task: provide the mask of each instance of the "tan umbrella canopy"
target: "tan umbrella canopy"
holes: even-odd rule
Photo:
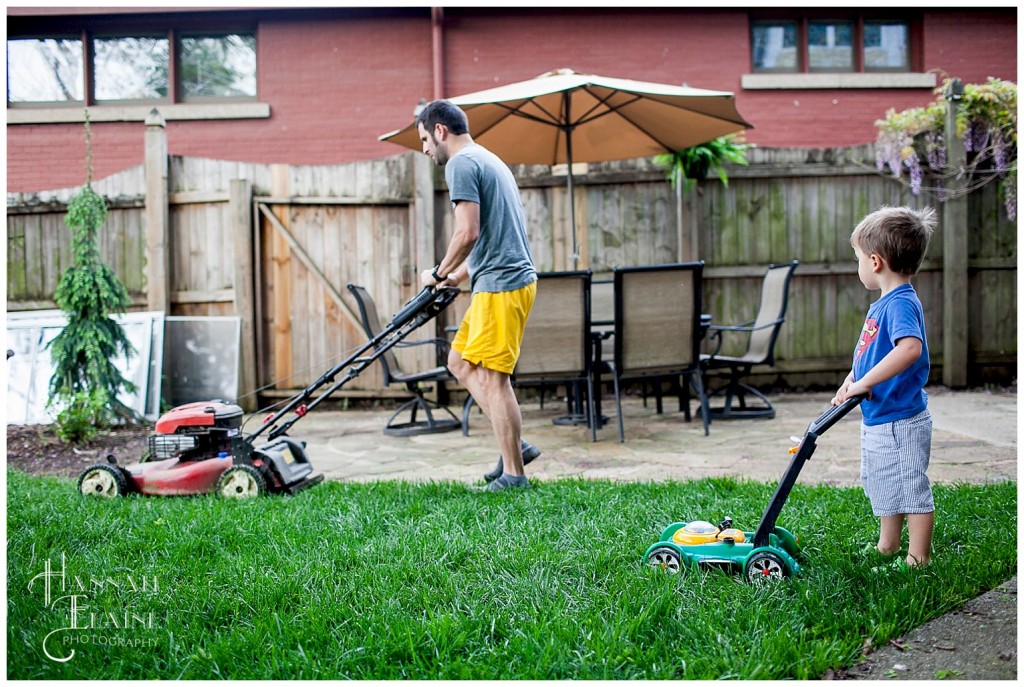
[[[578,256],[574,219],[572,164],[652,156],[687,148],[751,127],[736,110],[733,93],[576,73],[568,69],[559,69],[530,80],[450,98],[467,113],[472,138],[508,163],[551,164],[567,163],[574,262]],[[379,138],[419,151],[423,148],[414,123],[404,128],[384,135]]]

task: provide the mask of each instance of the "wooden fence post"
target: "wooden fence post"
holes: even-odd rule
[[[413,235],[413,252],[414,262],[412,279],[414,284],[418,285],[419,273],[433,266],[438,258],[443,255],[444,248],[439,247],[443,242],[444,237],[438,235],[442,231],[435,226],[435,209],[434,164],[426,155],[412,154],[412,188],[411,222]]]
[[[688,192],[683,192],[683,180],[681,179],[675,187],[675,193],[677,209],[677,224],[678,258],[680,262],[689,262],[704,259],[702,242],[701,238],[703,229],[701,220],[702,202],[700,197],[701,191],[698,183]]]
[[[945,125],[945,135],[947,174],[947,198],[943,205],[943,277],[943,362],[942,377],[944,385],[951,388],[963,388],[967,386],[969,306],[967,198],[964,179],[955,175],[965,167],[966,155],[964,145],[956,129],[956,117],[958,109],[962,90],[959,80],[953,80],[947,90],[947,109]]]
[[[444,254],[446,248],[443,226],[438,226],[435,220],[435,196],[434,175],[435,165],[429,157],[414,152],[411,156],[411,172],[408,177],[412,184],[412,202],[410,208],[410,224],[413,237],[412,248],[413,268],[411,278],[415,288],[419,287],[419,274],[424,270],[433,267]],[[437,383],[427,394],[427,399],[439,402],[446,402],[448,387],[443,383]],[[434,337],[444,337],[443,329],[446,324],[458,324],[449,320],[450,313],[444,313],[431,324]],[[425,358],[427,348],[425,345],[417,361],[429,368],[438,364],[437,360]]]
[[[272,289],[271,293],[270,316],[273,322],[272,337],[273,362],[271,379],[278,380],[280,388],[288,388],[292,374],[291,275],[292,264],[290,247],[280,231],[272,231],[270,240],[271,278]],[[290,167],[286,164],[271,164],[271,195],[277,199],[286,199],[290,197]],[[290,224],[290,207],[286,205],[274,205],[272,211],[286,231]]]
[[[236,179],[229,182],[229,197],[234,253],[234,294],[235,314],[240,318],[241,332],[239,371],[239,390],[246,394],[257,386],[255,351],[255,328],[254,245],[252,199],[252,183],[243,179]],[[244,395],[241,401],[242,408],[249,411],[256,410],[256,395]]]
[[[168,154],[165,120],[154,107],[145,120],[146,127],[144,144],[145,196],[146,267],[147,287],[147,306],[149,310],[170,313],[169,282],[169,241]]]

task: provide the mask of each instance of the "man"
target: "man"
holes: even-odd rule
[[[454,232],[445,256],[437,266],[420,274],[423,286],[455,286],[470,277],[472,296],[470,306],[454,339],[448,359],[448,369],[463,384],[489,418],[501,452],[496,470],[485,476],[490,491],[529,487],[523,466],[539,455],[539,451],[521,440],[522,414],[509,379],[518,359],[524,328],[536,294],[536,273],[529,248],[519,190],[511,171],[498,157],[472,141],[465,112],[447,100],[436,100],[423,108],[416,121],[424,152],[444,169],[454,211]]]

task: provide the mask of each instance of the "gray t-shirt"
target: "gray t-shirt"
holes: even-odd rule
[[[474,143],[463,148],[446,162],[445,175],[453,207],[457,201],[470,201],[480,205],[480,235],[467,260],[473,293],[484,292],[504,292],[519,289],[535,281],[536,276],[525,227],[525,219],[518,187],[510,169],[493,153]]]

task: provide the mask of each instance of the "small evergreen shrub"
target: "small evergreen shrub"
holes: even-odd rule
[[[127,290],[113,270],[101,262],[97,241],[98,232],[107,218],[106,201],[91,188],[91,148],[88,119],[86,112],[87,180],[83,187],[71,200],[65,220],[72,234],[71,244],[75,263],[62,274],[55,291],[55,301],[67,317],[67,325],[49,345],[56,370],[50,380],[49,405],[64,407],[57,419],[58,434],[71,442],[91,435],[84,425],[92,425],[92,433],[117,420],[136,420],[136,414],[118,399],[119,390],[135,391],[134,385],[122,375],[112,361],[120,354],[130,356],[134,351],[122,327],[109,316],[113,313],[123,313],[131,302]]]

